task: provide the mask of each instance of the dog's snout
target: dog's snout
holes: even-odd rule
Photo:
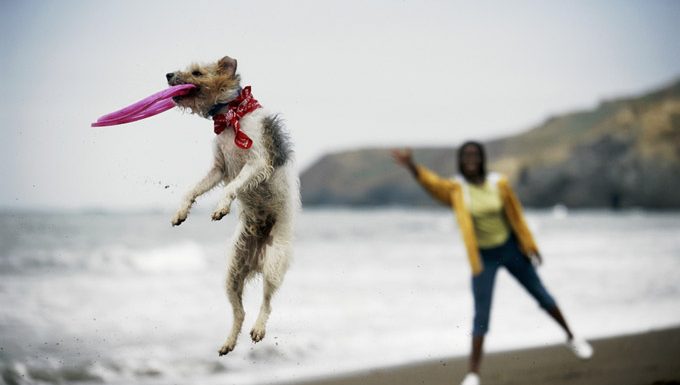
[[[168,73],[165,75],[167,80],[169,81],[170,80],[174,77],[175,74],[173,73]]]

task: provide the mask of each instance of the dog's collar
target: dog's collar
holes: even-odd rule
[[[235,135],[234,142],[238,148],[249,149],[253,142],[245,133],[240,130],[240,119],[245,115],[261,107],[259,103],[252,95],[250,86],[247,86],[240,91],[238,96],[233,100],[217,108],[214,105],[211,111],[215,110],[215,112],[224,107],[228,107],[227,113],[213,114],[214,128],[215,135],[221,134],[227,127],[232,127]]]
[[[212,106],[208,112],[208,116],[212,117],[217,114],[218,111],[232,102],[224,102],[222,103],[218,103]],[[235,91],[235,96],[234,100],[239,98],[239,97],[243,90],[240,86],[236,92]]]
[[[219,110],[229,104],[227,103],[219,103],[214,105],[213,105],[211,109],[208,111],[208,115],[211,117],[213,117]]]

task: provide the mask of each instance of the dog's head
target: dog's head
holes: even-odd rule
[[[213,106],[219,103],[225,103],[230,101],[237,97],[240,87],[240,76],[236,73],[237,61],[227,56],[214,63],[205,65],[193,64],[184,71],[171,72],[165,75],[169,85],[193,84],[197,87],[190,93],[184,96],[175,97],[174,100],[178,106],[189,110],[193,113],[205,117],[209,117],[209,112]]]

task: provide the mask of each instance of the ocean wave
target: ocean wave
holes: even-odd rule
[[[0,256],[0,272],[11,274],[16,274],[48,272],[105,272],[109,273],[126,272],[156,273],[198,271],[205,269],[207,265],[206,253],[199,244],[189,241],[184,241],[168,245],[138,249],[134,249],[120,244],[104,245],[89,249],[53,249],[31,250]]]
[[[184,379],[195,376],[207,376],[220,374],[227,371],[226,364],[214,361],[195,361],[188,363],[178,363],[162,362],[155,360],[140,360],[134,363],[124,362],[84,362],[72,365],[52,363],[48,365],[35,363],[13,361],[4,363],[0,362],[0,385],[24,385],[77,383],[82,384],[89,384],[110,383],[115,384],[138,383],[155,383],[162,379]]]
[[[58,384],[74,382],[85,383],[102,383],[106,379],[98,373],[98,368],[91,365],[83,365],[71,367],[64,367],[34,366],[18,362],[11,362],[9,363],[0,365],[0,384],[13,385],[29,385],[45,383],[52,384]]]

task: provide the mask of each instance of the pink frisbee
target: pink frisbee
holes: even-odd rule
[[[176,96],[181,96],[187,94],[197,86],[191,84],[180,84],[182,85],[172,86],[162,91],[156,93],[117,111],[101,116],[98,120],[90,125],[96,127],[116,125],[132,122],[156,115],[174,107],[176,103],[171,99]]]

